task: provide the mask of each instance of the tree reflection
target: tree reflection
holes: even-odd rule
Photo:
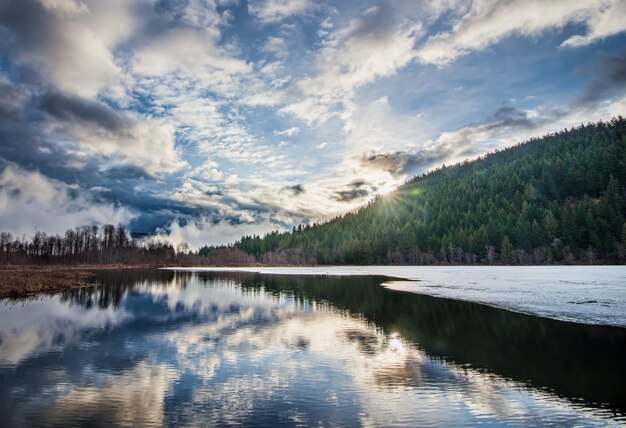
[[[622,411],[626,410],[626,398],[623,393],[626,376],[623,364],[626,359],[626,330],[615,327],[582,325],[517,313],[479,304],[388,290],[379,285],[389,278],[371,276],[359,277],[270,275],[249,273],[200,272],[199,281],[207,283],[217,279],[239,282],[244,291],[253,292],[260,289],[277,296],[286,295],[301,303],[308,302],[326,304],[375,324],[389,334],[397,332],[433,357],[441,357],[459,364],[487,370],[512,379],[551,390],[562,396],[595,404],[602,404]],[[361,337],[357,334],[346,339],[356,341],[364,353],[371,352],[371,338]]]
[[[93,280],[94,286],[70,289],[60,293],[61,301],[82,306],[87,309],[97,306],[98,308],[105,309],[110,307],[118,308],[124,297],[135,288],[143,284],[164,288],[175,285],[184,289],[192,275],[188,272],[154,269],[108,269],[95,271],[95,276]]]

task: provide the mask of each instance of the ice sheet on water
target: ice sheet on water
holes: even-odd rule
[[[307,275],[383,275],[391,278],[384,285],[391,289],[486,304],[515,311],[538,315],[560,320],[591,324],[599,324],[626,327],[626,266],[525,266],[521,267],[503,266],[456,266],[452,267],[430,266],[333,266],[329,267],[297,267],[203,268],[182,268],[187,270],[208,271],[242,271],[272,274]]]

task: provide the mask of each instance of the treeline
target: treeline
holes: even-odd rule
[[[443,166],[431,172],[415,177],[394,192],[377,198],[360,209],[322,224],[298,226],[290,232],[273,232],[263,237],[245,236],[231,247],[253,257],[254,261],[269,264],[537,264],[560,263],[614,263],[626,261],[625,187],[626,177],[626,120],[621,116],[608,122],[592,123],[527,141],[505,150],[490,153],[473,161],[466,161],[450,167]],[[216,248],[204,247],[199,254],[210,255]]]
[[[203,258],[196,261],[186,244],[180,244],[176,250],[170,243],[154,238],[133,239],[128,229],[122,224],[115,225],[108,224],[101,227],[95,225],[79,227],[67,230],[64,235],[55,234],[49,235],[41,231],[36,231],[30,239],[14,237],[10,232],[0,232],[0,264],[123,264],[127,265],[150,264],[169,264],[207,261]]]

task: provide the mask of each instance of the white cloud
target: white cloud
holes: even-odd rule
[[[325,41],[322,48],[316,53],[315,60],[316,76],[302,79],[295,85],[305,98],[283,107],[279,112],[292,114],[312,125],[324,123],[333,116],[338,115],[348,122],[351,112],[352,100],[355,90],[382,77],[392,75],[412,61],[415,56],[414,45],[423,33],[420,23],[400,19],[398,11],[387,5],[383,4],[367,10],[359,19],[351,21],[346,27],[335,30]]]
[[[382,104],[388,104],[389,102],[389,100],[387,96],[383,96],[379,98],[375,101],[375,103]]]
[[[559,29],[570,23],[583,23],[589,27],[589,34],[581,36],[574,36],[566,41],[563,45],[572,46],[587,44],[600,38],[626,30],[626,22],[623,18],[625,6],[621,0],[555,0],[548,2],[540,0],[519,0],[504,2],[489,0],[478,0],[473,2],[469,11],[456,22],[450,32],[436,34],[428,39],[418,52],[418,57],[421,62],[442,65],[450,62],[472,51],[485,49],[506,37],[515,34],[526,36],[535,36],[549,29]]]
[[[275,37],[269,36],[265,44],[262,49],[264,52],[272,54],[280,58],[286,57],[288,53],[287,48],[287,44],[285,39],[280,37]]]
[[[300,128],[296,127],[292,127],[287,129],[281,130],[275,130],[274,129],[273,134],[279,136],[286,136],[291,137],[296,135],[300,132]]]
[[[243,103],[250,106],[275,106],[279,104],[283,101],[283,93],[276,91],[268,91],[266,92],[256,93],[253,95],[247,96],[242,99]]]
[[[82,2],[74,0],[40,0],[40,2],[46,9],[68,14],[72,15],[88,11],[88,9]]]
[[[214,162],[209,160],[204,162],[204,163],[193,169],[186,174],[189,177],[195,177],[207,181],[220,181],[223,177],[223,173],[218,169],[218,165]]]
[[[626,96],[616,100],[609,100],[593,105],[573,108],[567,111],[562,111],[547,105],[539,106],[532,109],[518,110],[516,114],[519,119],[512,121],[498,115],[479,124],[462,127],[454,131],[444,132],[435,140],[424,144],[422,149],[434,153],[447,153],[447,157],[439,162],[451,163],[474,157],[496,149],[503,149],[531,138],[549,134],[558,130],[567,129],[585,123],[605,120],[622,113],[626,107]]]
[[[241,223],[239,224],[223,221],[216,223],[206,218],[189,222],[182,227],[178,221],[173,222],[167,226],[165,231],[159,235],[160,238],[175,245],[182,242],[187,242],[192,250],[205,245],[217,245],[233,243],[245,235],[259,234],[262,235],[269,232],[280,229],[280,227],[266,220],[260,223]]]
[[[428,119],[419,119],[394,112],[388,102],[387,97],[382,97],[368,104],[363,104],[355,110],[352,117],[353,125],[346,137],[346,155],[351,156],[360,154],[366,151],[372,151],[377,153],[398,150],[406,150],[417,143],[425,141],[428,136],[426,131]]]
[[[278,22],[286,18],[302,14],[313,9],[314,3],[310,0],[259,0],[254,2],[250,2],[248,6],[250,14],[257,17],[262,23],[273,23]]]
[[[21,61],[40,63],[47,71],[47,75],[53,84],[62,90],[82,96],[90,97],[95,95],[107,86],[116,82],[119,77],[120,69],[115,63],[111,53],[89,28],[79,24],[67,23],[63,29],[55,27],[49,36],[51,38],[52,50],[43,44],[39,44],[30,51],[22,51],[20,57]]]
[[[3,26],[18,42],[8,50],[9,61],[39,70],[43,77],[36,85],[16,82],[0,74],[0,109],[16,116],[40,97],[39,90],[74,96],[108,108],[121,124],[106,128],[78,112],[72,120],[49,111],[40,122],[32,122],[45,144],[37,151],[48,159],[64,150],[68,156],[57,165],[77,172],[100,156],[103,170],[119,166],[138,166],[157,179],[145,187],[192,207],[217,213],[212,220],[229,216],[251,224],[261,224],[271,217],[280,223],[298,222],[303,218],[319,219],[340,213],[367,199],[375,189],[387,189],[403,177],[382,170],[369,173],[367,196],[337,202],[337,188],[349,193],[350,183],[367,172],[359,160],[363,153],[417,155],[436,161],[438,152],[447,156],[446,163],[573,123],[538,107],[523,109],[526,115],[547,115],[545,123],[535,119],[533,126],[494,126],[494,119],[462,128],[456,119],[477,121],[475,113],[434,117],[451,103],[460,111],[477,111],[490,103],[499,103],[492,91],[475,96],[474,86],[458,79],[458,71],[431,79],[431,67],[408,66],[417,62],[443,64],[474,51],[483,50],[512,35],[538,37],[548,30],[567,28],[580,32],[561,43],[564,48],[590,44],[624,30],[625,2],[614,0],[580,0],[545,2],[537,0],[448,0],[437,2],[389,1],[365,6],[361,3],[316,6],[313,1],[262,0],[250,3],[250,14],[265,25],[254,44],[242,36],[246,30],[235,28],[230,0],[189,0],[155,5],[154,0],[40,0],[23,4],[38,6],[41,20],[26,7],[28,28],[15,29],[16,19]],[[595,112],[563,114],[566,118],[605,119],[624,106],[615,102]],[[445,89],[460,88],[471,102],[452,96],[440,99],[432,94],[444,87],[442,78],[454,79]],[[318,127],[312,140],[300,138],[303,131],[286,114]],[[435,23],[443,32],[424,40],[425,28]],[[287,18],[310,13],[306,28]],[[109,191],[90,182],[86,195]],[[515,87],[502,98],[525,98]],[[397,94],[408,81],[413,85],[409,94]],[[396,111],[412,105],[425,113]],[[302,185],[304,193],[282,191]],[[570,55],[563,48],[557,54]],[[307,149],[312,156],[300,156]]]
[[[81,157],[93,156],[94,154],[105,155],[113,163],[120,162],[139,166],[154,175],[159,176],[165,173],[172,173],[184,167],[187,163],[181,159],[179,154],[175,148],[174,127],[162,119],[142,118],[127,114],[128,123],[123,129],[117,130],[106,129],[90,123],[71,122],[69,123],[51,122],[50,126],[73,137],[71,141],[67,143],[58,142],[57,144],[64,144],[67,151]],[[103,164],[107,163],[107,159],[103,159]]]
[[[161,76],[168,73],[177,73],[201,80],[205,84],[217,88],[224,86],[228,87],[232,82],[233,75],[250,72],[252,68],[246,62],[233,57],[216,45],[219,34],[213,31],[206,31],[202,32],[191,29],[173,29],[151,40],[148,45],[135,53],[133,64],[133,70],[137,73],[146,75]]]
[[[24,234],[29,237],[34,232],[35,228],[51,233],[61,233],[78,225],[116,223],[126,223],[135,215],[127,209],[96,201],[88,191],[80,191],[74,186],[70,186],[62,182],[48,178],[38,172],[29,172],[9,164],[0,175],[0,224],[3,230],[8,231],[17,235]]]
[[[42,77],[48,82],[60,90],[84,97],[92,97],[118,84],[123,75],[123,71],[113,53],[113,49],[121,42],[128,39],[137,29],[140,23],[136,13],[148,4],[148,0],[138,0],[132,4],[123,0],[114,0],[103,2],[92,0],[40,0],[40,6],[24,2],[15,2],[8,9],[10,14],[17,15],[27,13],[27,19],[10,19],[6,26],[14,35],[17,42],[12,59],[18,63],[30,65],[41,71]],[[19,11],[21,5],[25,6]]]
[[[588,29],[587,34],[573,36],[563,42],[562,46],[574,47],[587,45],[607,37],[626,31],[626,2],[622,1],[617,1],[605,7],[600,7],[598,11],[590,15],[586,22]]]
[[[291,103],[284,107],[278,110],[279,114],[290,114],[305,121],[310,126],[323,123],[330,119],[335,114],[331,111],[331,107],[335,106],[337,102],[331,102],[331,100],[327,103],[320,99],[315,99],[314,97],[310,97],[297,102]]]

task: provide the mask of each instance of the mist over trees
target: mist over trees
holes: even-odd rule
[[[379,196],[362,208],[322,224],[299,226],[290,232],[272,232],[263,237],[245,236],[231,247],[253,257],[254,261],[267,264],[479,264],[620,263],[626,262],[626,120],[621,116],[608,122],[591,123],[545,136],[450,167],[443,166],[431,172],[415,177],[391,194]],[[204,246],[198,254],[208,256],[218,249]]]

